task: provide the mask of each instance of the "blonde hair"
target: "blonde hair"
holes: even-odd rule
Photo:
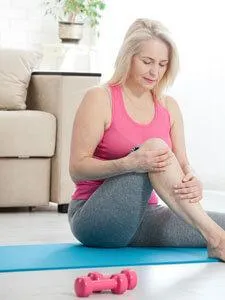
[[[121,47],[118,54],[115,64],[115,69],[114,73],[112,77],[108,83],[112,85],[124,84],[128,77],[131,65],[132,57],[139,53],[142,43],[145,41],[156,38],[161,40],[168,46],[169,52],[169,61],[167,69],[163,77],[154,89],[154,92],[157,97],[160,97],[165,89],[173,84],[177,74],[179,67],[179,59],[176,45],[170,37],[169,32],[159,21],[151,20],[141,18],[143,19],[136,19],[131,25],[128,30],[125,36]]]

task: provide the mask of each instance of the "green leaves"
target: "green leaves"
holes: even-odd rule
[[[97,0],[88,0],[86,6],[86,14],[89,19],[91,28],[92,27],[96,27],[99,23],[99,21],[101,17],[101,11],[103,11],[104,10],[106,5],[105,4],[103,1]]]
[[[60,16],[60,11],[63,11],[65,15],[69,16],[70,21],[76,22],[75,21],[77,16],[80,15],[87,18],[89,22],[91,27],[97,27],[97,24],[98,25],[102,15],[102,11],[105,9],[106,5],[104,1],[98,0],[44,0],[44,5],[46,6],[45,15],[49,14],[54,16],[56,18]]]
[[[77,14],[82,13],[85,11],[85,0],[65,0],[64,7],[65,12],[69,13],[73,13],[77,15]]]

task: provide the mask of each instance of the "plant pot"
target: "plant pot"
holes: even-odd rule
[[[62,42],[71,43],[77,43],[82,39],[83,35],[83,27],[84,23],[80,23],[62,22],[60,20],[58,30],[59,38],[60,38]]]

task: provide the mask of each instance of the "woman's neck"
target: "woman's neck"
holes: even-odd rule
[[[142,87],[139,85],[135,84],[132,82],[128,80],[127,80],[123,86],[123,88],[125,95],[126,96],[131,100],[136,102],[137,101],[141,102],[140,101],[142,100],[151,99],[153,100],[153,98],[151,90],[146,89]]]

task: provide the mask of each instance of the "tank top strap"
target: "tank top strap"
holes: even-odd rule
[[[114,102],[116,102],[120,103],[122,101],[122,97],[121,88],[119,85],[109,85],[109,88],[111,92],[112,97]]]
[[[115,121],[120,122],[120,121],[122,114],[122,108],[123,110],[122,103],[122,94],[121,87],[118,85],[109,85],[109,88],[111,92],[111,96],[112,114],[112,121]]]

